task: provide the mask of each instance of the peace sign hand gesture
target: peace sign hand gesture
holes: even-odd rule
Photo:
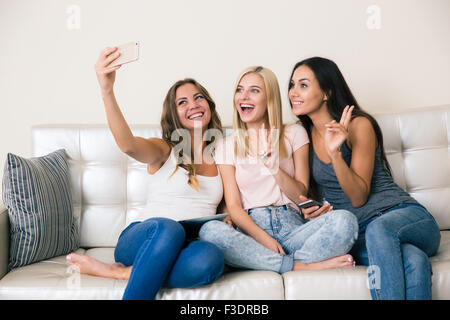
[[[339,154],[341,146],[348,137],[348,128],[351,118],[351,114],[355,106],[349,106],[347,105],[344,109],[339,124],[334,120],[324,125],[327,129],[326,128],[325,137],[325,145],[328,156],[332,159],[336,157]]]
[[[265,128],[265,124],[263,123],[260,129],[263,134],[260,135],[259,144],[259,154],[260,158],[265,166],[269,169],[269,171],[273,174],[277,173],[278,169],[278,156],[277,141],[276,137],[277,131],[274,127],[270,128],[269,134],[267,136],[267,132]],[[271,145],[274,141],[275,146]],[[271,140],[274,139],[275,141]]]

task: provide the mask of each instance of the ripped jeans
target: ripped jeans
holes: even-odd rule
[[[358,225],[356,217],[351,212],[344,210],[335,210],[309,221],[305,221],[296,210],[286,205],[281,206],[271,206],[255,208],[247,210],[253,221],[273,238],[279,242],[286,254],[275,253],[238,229],[234,229],[221,221],[210,221],[203,225],[199,233],[200,239],[214,244],[222,250],[225,258],[225,263],[233,267],[258,270],[269,270],[282,273],[292,270],[294,261],[302,262],[307,264],[321,261],[345,254],[351,249],[358,236]]]
[[[436,254],[439,248],[441,235],[436,221],[426,208],[419,204],[404,203],[379,213],[361,225],[359,237],[351,251],[357,263],[369,266],[368,272],[371,295],[374,300],[431,300],[432,272],[431,264],[428,257]]]

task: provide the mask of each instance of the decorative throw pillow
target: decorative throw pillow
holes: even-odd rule
[[[56,256],[66,254],[78,248],[79,244],[78,231],[74,220],[70,185],[69,168],[64,148],[44,156],[27,159],[8,153],[4,171],[3,184],[3,201],[8,210],[10,222],[10,245],[9,270]]]

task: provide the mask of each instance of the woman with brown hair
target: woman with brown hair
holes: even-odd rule
[[[206,89],[193,79],[186,79],[176,82],[169,90],[164,101],[161,120],[162,138],[145,138],[134,136],[123,116],[114,95],[113,88],[115,72],[120,66],[108,67],[119,55],[116,47],[103,49],[95,66],[105,108],[109,127],[120,150],[140,162],[147,164],[149,191],[146,208],[138,221],[133,222],[122,231],[115,249],[115,264],[107,264],[85,255],[71,254],[67,256],[68,263],[78,268],[81,273],[98,276],[129,280],[122,299],[153,299],[162,286],[188,288],[199,286],[216,280],[222,273],[224,266],[224,259],[220,250],[214,245],[205,241],[194,241],[186,243],[186,236],[184,228],[177,220],[210,216],[216,214],[217,208],[223,197],[223,189],[220,175],[215,164],[209,155],[212,143],[194,137],[198,132],[202,136],[205,131],[221,133],[222,128],[220,119],[215,109],[215,104]]]

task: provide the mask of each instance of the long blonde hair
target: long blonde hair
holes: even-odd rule
[[[211,112],[211,119],[208,125],[208,129],[218,129],[221,133],[223,132],[220,118],[217,112],[215,103],[206,89],[195,80],[191,78],[185,78],[185,79],[177,81],[168,91],[165,98],[160,123],[162,131],[162,139],[168,143],[171,148],[174,148],[177,142],[171,140],[174,132],[178,132],[180,137],[184,136],[181,131],[184,130],[177,113],[176,98],[176,92],[178,88],[186,84],[192,84],[197,88],[207,101]],[[199,184],[196,176],[196,172],[192,156],[192,151],[190,155],[183,155],[183,149],[181,149],[179,156],[183,161],[177,165],[172,175],[177,171],[178,167],[181,167],[188,171],[189,178],[187,183],[196,190],[199,191]],[[206,146],[215,142],[214,140],[206,142]]]
[[[267,105],[266,120],[269,124],[269,129],[272,128],[277,129],[276,143],[278,143],[279,149],[279,155],[282,157],[287,157],[287,151],[284,139],[284,128],[282,116],[282,106],[280,90],[276,75],[269,69],[261,66],[260,66],[252,66],[243,70],[238,76],[234,90],[235,94],[237,89],[242,78],[246,75],[252,73],[258,74],[264,81],[266,92]],[[233,102],[234,107],[233,116],[233,126],[235,141],[234,151],[236,155],[241,155],[245,156],[249,155],[249,138],[247,132],[247,125],[240,118],[237,107]]]

